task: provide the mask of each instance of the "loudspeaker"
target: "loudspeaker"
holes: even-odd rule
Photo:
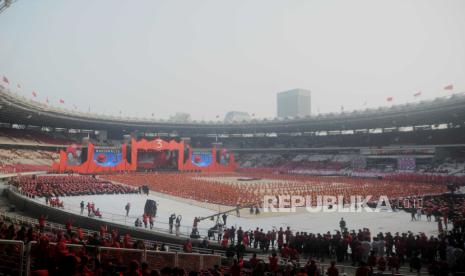
[[[147,199],[145,205],[144,209],[144,213],[150,216],[155,217],[157,212],[157,210],[156,201],[149,199]]]

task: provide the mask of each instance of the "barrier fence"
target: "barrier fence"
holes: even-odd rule
[[[103,268],[112,266],[124,269],[133,260],[140,262],[147,262],[151,269],[161,269],[165,267],[176,267],[181,268],[187,271],[199,271],[212,268],[216,265],[221,266],[221,256],[191,253],[169,252],[156,251],[143,249],[131,249],[104,247],[87,246],[76,244],[66,244],[66,254],[71,254],[82,257],[84,255],[88,257],[88,264],[90,268],[95,268],[95,260],[98,260]],[[0,240],[0,275],[10,275],[14,276],[31,275],[31,271],[46,269],[49,264],[49,260],[44,252],[53,252],[57,243],[40,244],[36,242],[30,242],[26,247],[22,241]],[[355,275],[357,267],[341,265],[337,265],[340,275]],[[320,275],[325,275],[326,271],[329,265],[320,263],[319,266]],[[411,275],[402,268],[400,272],[395,275]],[[391,271],[382,273],[379,275],[390,275],[395,272]],[[305,266],[305,263],[300,263],[301,267]]]
[[[91,217],[96,220],[102,221],[102,223],[109,222],[117,223],[122,225],[134,227],[137,229],[143,229],[147,231],[151,231],[163,233],[169,233],[169,223],[167,222],[168,218],[162,218],[158,217],[158,216],[154,218],[154,225],[152,229],[149,227],[135,227],[135,224],[136,219],[142,220],[142,216],[136,216],[132,215],[126,216],[121,214],[117,214],[103,210],[102,211],[102,218]],[[45,198],[41,197],[34,197],[36,198],[29,197],[24,193],[20,191],[14,185],[9,185],[9,190],[22,197],[35,202],[42,204],[51,208],[55,208],[67,212],[71,213],[75,215],[79,215],[88,217],[88,212],[85,207],[81,214],[81,209],[79,206],[75,206],[64,204],[64,207],[53,207],[49,205],[45,204]],[[184,224],[182,224],[179,228],[177,236],[182,237],[189,238],[192,231],[192,226]],[[209,229],[200,227],[197,228],[201,237],[207,237]],[[173,225],[173,235],[177,234]]]
[[[24,225],[32,225],[38,227],[38,221],[37,219],[15,214],[10,214],[4,211],[0,211],[0,218],[5,221],[9,221],[15,224]],[[60,224],[47,221],[44,228],[44,232],[52,232],[61,231],[66,232],[66,229],[65,225]],[[178,244],[167,243],[163,243],[169,251],[182,251],[182,245]],[[207,248],[193,247],[193,252],[197,253],[206,254],[211,254],[212,250]],[[151,240],[146,240],[134,238],[130,238],[134,241],[142,240],[147,248],[154,248],[156,242]],[[94,233],[98,233],[97,231],[81,228],[81,229],[86,236],[90,236]],[[215,250],[215,254],[218,254],[224,256],[226,251],[219,250]],[[77,227],[72,227],[72,231],[76,231]],[[107,234],[108,239],[109,238],[109,234]],[[162,245],[159,242],[158,245]]]
[[[141,263],[146,261],[151,269],[160,269],[166,267],[176,267],[185,269],[187,271],[199,271],[212,268],[215,265],[221,265],[221,255],[209,255],[194,253],[167,252],[142,249],[133,249],[106,247],[87,246],[75,244],[66,244],[66,252],[61,252],[64,254],[72,254],[76,256],[87,256],[89,265],[92,266],[95,260],[98,260],[103,268],[111,266],[122,268],[127,266],[133,259]],[[35,270],[46,269],[48,264],[44,252],[56,252],[56,243],[51,243],[41,244],[34,241],[27,245],[25,257],[26,261],[26,273],[22,274],[23,269],[22,262],[22,254],[18,255],[18,259],[12,260],[12,264],[16,260],[16,265],[13,270],[18,272],[17,274],[5,273],[7,275],[30,275],[30,272]],[[23,252],[24,246],[23,242],[17,242],[5,241],[21,247],[19,252]],[[2,272],[7,272],[12,271],[11,265],[8,270],[0,270]],[[0,240],[0,246],[4,245],[3,240]],[[1,254],[5,253],[2,249]]]
[[[23,275],[23,265],[24,243],[21,241],[4,240],[0,239],[0,275],[10,275],[14,276],[16,275],[20,276]]]

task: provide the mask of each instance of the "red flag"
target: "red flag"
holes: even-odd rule
[[[3,82],[7,83],[8,85],[9,83],[9,81],[7,77],[5,76],[3,76]]]
[[[61,99],[58,101],[62,104],[64,104],[66,102],[62,99]]]
[[[444,90],[453,90],[453,85],[451,84],[446,86],[445,85]]]
[[[391,97],[393,96],[389,97],[386,99],[388,102],[392,102],[393,101],[393,97]]]
[[[37,97],[37,93],[34,91],[32,91],[32,95],[33,97]]]
[[[418,92],[413,95],[414,97],[418,97],[422,95],[422,91],[420,91]]]

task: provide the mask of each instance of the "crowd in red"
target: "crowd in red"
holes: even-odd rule
[[[133,239],[129,234],[120,235],[116,229],[110,230],[105,226],[101,226],[99,232],[92,232],[88,233],[79,227],[73,227],[72,221],[68,221],[65,226],[65,231],[57,230],[45,232],[46,216],[41,216],[38,221],[38,225],[19,225],[0,220],[0,240],[14,240],[26,243],[34,242],[29,253],[31,258],[31,275],[84,275],[88,276],[95,275],[160,275],[160,271],[150,269],[147,263],[140,264],[136,259],[126,263],[121,252],[97,253],[96,247],[106,247],[130,249],[145,249],[159,251],[167,251],[165,245],[158,246],[156,242],[150,247],[142,240]],[[23,253],[18,245],[0,244],[0,275],[16,275],[20,272],[18,265]],[[164,272],[170,271],[167,275],[188,275],[181,268],[165,267]],[[213,272],[220,268],[210,270],[198,271],[203,275],[220,275]],[[175,274],[171,272],[180,270],[184,274]],[[86,245],[83,247],[72,247],[72,245]],[[113,261],[104,263],[104,259]],[[185,248],[189,248],[187,242]],[[192,244],[189,251],[192,252]]]
[[[273,239],[271,235],[261,236],[262,231],[258,229],[251,233],[250,239],[245,239],[245,233],[238,232],[227,237],[231,242],[225,255],[232,265],[220,268],[216,267],[209,270],[199,271],[189,275],[263,275],[267,273],[289,275],[318,275],[320,268],[316,260],[323,262],[327,259],[336,260],[326,269],[327,275],[336,276],[340,274],[335,264],[348,262],[358,266],[355,270],[355,275],[365,276],[377,272],[398,272],[401,267],[409,266],[411,271],[427,270],[431,275],[447,275],[442,273],[463,271],[465,258],[463,252],[465,223],[450,232],[445,232],[436,237],[428,237],[424,234],[402,233],[380,233],[374,236],[366,229],[355,231],[338,231],[334,234],[328,233],[319,234],[302,232],[293,232],[290,228],[277,230]],[[40,216],[37,229],[34,225],[14,225],[0,220],[0,239],[23,241],[24,243],[35,242],[30,251],[32,275],[106,275],[117,272],[121,275],[160,275],[164,271],[151,270],[147,263],[141,264],[137,261],[123,262],[125,258],[115,259],[115,263],[99,262],[95,247],[103,247],[162,250],[166,247],[155,245],[149,249],[143,241],[132,239],[128,234],[120,235],[116,229],[110,230],[105,226],[101,226],[99,232],[88,233],[79,227],[73,227],[73,221],[67,221],[63,231],[59,230],[52,232],[45,231],[46,216]],[[255,256],[247,260],[243,257],[245,246],[260,248],[277,244],[277,250],[271,249],[270,256],[266,259]],[[19,248],[11,245],[5,247],[0,245],[0,255],[5,263],[14,264],[14,258],[21,258],[22,254],[18,252]],[[174,268],[164,268],[165,275],[187,275],[185,271]],[[189,239],[183,246],[183,252],[192,252],[192,244]],[[77,250],[68,245],[87,245]],[[301,265],[300,259],[309,259],[306,265]],[[446,203],[450,199],[435,199]],[[0,269],[9,269],[0,265]],[[99,256],[104,259],[102,251]]]
[[[225,177],[243,177],[245,174],[216,174],[199,177],[195,174],[170,174],[136,173],[132,174],[109,175],[107,179],[136,186],[147,185],[154,191],[203,202],[233,206],[240,205],[245,206],[262,203],[264,196],[283,195],[290,195],[311,196],[314,203],[318,195],[337,196],[343,195],[345,199],[350,199],[350,195],[371,196],[375,202],[381,196],[386,196],[390,199],[445,193],[447,189],[446,185],[426,183],[420,183],[416,181],[381,179],[376,179],[340,177],[304,176],[290,175],[246,174],[252,178],[263,179],[258,182],[250,182],[238,183]]]
[[[440,184],[444,185],[449,183],[453,183],[456,185],[465,185],[465,176],[448,175],[430,174],[403,173],[394,173],[390,174],[386,174],[383,178],[388,180],[395,181],[409,182],[424,183],[429,183]]]
[[[95,177],[85,176],[65,175],[67,176],[21,176],[14,178],[9,183],[17,188],[19,192],[29,197],[40,197],[55,198],[61,196],[97,195],[98,194],[116,194],[135,193],[139,190],[130,187],[112,183],[108,181],[94,178]]]

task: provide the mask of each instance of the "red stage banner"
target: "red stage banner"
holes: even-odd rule
[[[133,171],[143,168],[138,168],[138,152],[167,152],[169,157],[176,154],[177,160],[177,171],[184,171],[215,172],[231,172],[236,169],[236,165],[234,155],[224,149],[220,151],[215,147],[207,151],[193,151],[190,147],[185,145],[184,141],[178,142],[174,140],[168,141],[159,138],[152,140],[142,139],[138,141],[134,139],[131,140],[130,145],[124,144],[119,148],[99,147],[95,147],[92,143],[88,143],[87,148],[74,145],[66,150],[60,150],[60,162],[52,165],[53,171],[60,173],[71,173],[92,174]],[[126,152],[129,148],[131,150],[130,154]],[[130,155],[130,161],[126,158]],[[186,151],[188,156],[184,157]]]

